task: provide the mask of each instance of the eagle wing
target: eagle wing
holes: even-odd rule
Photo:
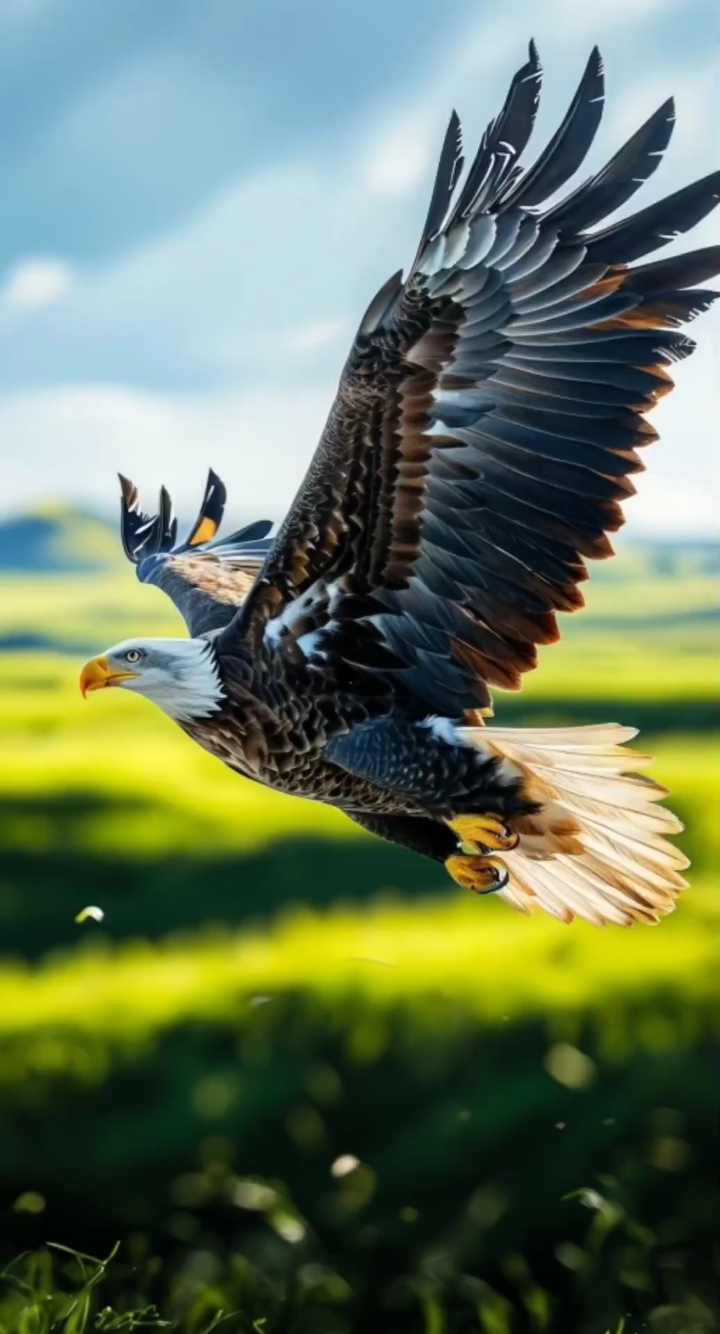
[[[536,661],[537,646],[558,639],[556,613],[581,608],[587,559],[612,555],[609,537],[624,522],[620,504],[635,491],[630,476],[643,468],[639,451],[658,437],[644,416],[672,386],[668,365],[687,356],[695,346],[678,328],[711,305],[718,293],[696,286],[720,270],[719,246],[637,266],[635,262],[696,225],[720,199],[720,174],[711,175],[611,225],[596,226],[628,200],[658,166],[673,129],[674,103],[666,101],[598,173],[548,206],[580,166],[598,129],[604,98],[602,61],[595,48],[562,125],[530,168],[518,165],[535,121],[542,72],[532,43],[528,61],[515,76],[500,114],[488,127],[461,186],[461,129],[452,114],[417,255],[405,281],[399,272],[377,294],[361,322],[315,457],[235,626],[275,652],[298,652],[330,674],[349,664],[384,671],[433,709],[454,715],[490,705],[490,686],[515,689]]]
[[[138,509],[138,493],[132,482],[121,476],[121,534],[124,551],[130,561],[136,565],[140,582],[155,584],[170,597],[182,615],[192,636],[198,636],[223,627],[231,621],[247,595],[272,543],[267,535],[272,527],[271,521],[259,521],[225,538],[217,538],[226,500],[226,488],[218,476],[210,469],[199,515],[184,542],[177,543],[177,520],[173,518],[171,499],[165,488],[161,489],[158,513],[152,517]]]

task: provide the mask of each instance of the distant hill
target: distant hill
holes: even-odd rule
[[[117,525],[102,516],[68,506],[56,505],[0,520],[0,574],[89,573],[105,573],[123,568],[125,563],[120,543]],[[720,559],[717,543],[707,540],[677,539],[621,539],[617,545],[618,560],[592,564],[592,577],[595,582],[621,582],[630,577],[670,578],[719,573]],[[228,515],[223,529],[230,533],[240,522],[240,517]],[[241,522],[250,522],[253,516],[244,515]]]
[[[0,654],[50,652],[82,656],[97,650],[97,645],[133,635],[183,634],[186,630],[174,605],[158,589],[141,586],[125,559],[115,522],[88,512],[57,506],[0,521]],[[586,616],[562,618],[562,636],[571,646],[592,645],[593,656],[612,643],[621,651],[629,636],[647,652],[713,654],[718,590],[718,551],[715,543],[699,541],[634,541],[620,539],[616,560],[592,563],[592,581],[584,587],[588,608]],[[239,520],[229,515],[225,531],[232,532]],[[561,694],[572,688],[572,680],[563,684]]]
[[[0,520],[0,573],[38,573],[104,572],[120,566],[124,560],[118,538],[117,528],[98,516],[68,507],[57,506]]]
[[[622,582],[630,578],[672,579],[699,576],[718,576],[720,572],[720,549],[715,541],[705,538],[638,538],[623,537],[614,539],[617,559],[588,563],[593,583]]]

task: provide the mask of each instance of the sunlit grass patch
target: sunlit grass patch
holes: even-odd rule
[[[86,644],[97,644],[97,651],[130,635],[185,635],[187,631],[179,614],[171,602],[159,589],[138,583],[132,568],[122,563],[116,571],[100,574],[4,574],[0,580],[0,637],[43,636],[50,646],[73,649]]]
[[[583,1011],[602,1003],[671,994],[684,1004],[707,1003],[717,990],[715,978],[717,918],[704,885],[682,900],[678,917],[664,922],[659,929],[597,930],[579,923],[567,928],[546,917],[519,919],[498,905],[489,911],[475,901],[462,898],[408,905],[377,903],[363,910],[340,907],[322,916],[308,909],[288,916],[269,931],[203,936],[193,939],[87,949],[34,968],[7,964],[0,972],[0,1035],[8,1038],[43,1030],[92,1034],[109,1039],[146,1040],[159,1031],[189,1020],[221,1020],[253,998],[302,990],[330,1002],[360,994],[379,1007],[435,995],[454,1000],[486,1022],[498,1023],[517,1016]]]
[[[284,836],[327,833],[336,838],[364,837],[344,816],[320,804],[296,801],[240,779],[198,747],[164,714],[146,701],[117,690],[83,701],[77,687],[77,662],[57,654],[13,654],[0,657],[0,796],[30,800],[84,793],[110,804],[89,814],[69,836],[90,850],[112,850],[132,856],[160,855],[174,849],[213,848],[218,852],[255,849]],[[649,745],[657,758],[652,773],[676,793],[685,819],[699,824],[709,839],[716,828],[709,814],[717,793],[714,772],[717,750],[714,739],[697,733],[680,737],[640,738],[639,746]],[[588,696],[596,689],[609,690],[607,665],[583,651],[581,664],[565,655],[563,673],[538,673],[529,679],[528,698]],[[678,676],[677,662],[655,664],[652,689],[716,689],[705,661],[691,658]],[[7,846],[23,846],[29,824],[19,817],[5,821],[4,836]],[[632,699],[618,699],[615,721],[632,722]],[[118,816],[110,803],[128,798],[134,807]],[[497,722],[502,723],[503,696],[497,696]],[[648,665],[636,660],[638,681]],[[629,673],[627,657],[622,658],[623,672]],[[672,724],[672,706],[668,704],[668,722]],[[31,845],[43,835],[36,829]],[[612,677],[612,689],[619,688],[617,677]],[[548,653],[548,665],[557,660]]]

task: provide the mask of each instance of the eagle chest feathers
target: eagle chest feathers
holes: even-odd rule
[[[407,811],[408,800],[398,795],[393,796],[372,780],[356,776],[325,757],[325,737],[319,735],[315,743],[309,746],[305,732],[301,747],[293,739],[293,728],[280,735],[276,725],[266,730],[247,714],[241,718],[225,711],[221,717],[180,724],[187,735],[230,768],[250,779],[288,795],[307,797],[347,810]]]
[[[178,719],[182,728],[197,743],[234,770],[258,782],[284,792],[341,804],[358,781],[323,758],[328,739],[347,732],[356,721],[366,721],[369,710],[323,686],[321,670],[312,681],[306,665],[298,667],[294,639],[287,647],[287,655],[252,658],[243,645],[234,645],[232,653],[223,653],[222,640],[215,640],[213,651],[222,692],[215,709],[206,717]]]

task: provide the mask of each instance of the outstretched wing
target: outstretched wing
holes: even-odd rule
[[[158,514],[151,517],[139,510],[137,489],[128,479],[121,476],[121,534],[124,551],[130,561],[136,565],[138,577],[142,582],[155,584],[168,594],[184,618],[191,635],[197,636],[222,627],[230,622],[247,595],[272,543],[267,535],[272,527],[271,521],[259,521],[223,539],[217,538],[226,500],[226,489],[218,476],[210,470],[199,514],[186,540],[177,545],[177,520],[173,517],[170,497],[165,488],[161,488]]]
[[[558,638],[556,612],[579,609],[587,558],[612,555],[608,536],[624,522],[620,505],[634,490],[630,476],[643,468],[638,451],[658,437],[643,417],[672,386],[667,365],[687,356],[695,346],[678,328],[709,307],[718,294],[696,286],[720,270],[720,247],[634,266],[634,262],[695,226],[720,199],[720,175],[711,175],[616,223],[589,231],[624,204],[657,168],[674,126],[673,102],[667,101],[598,173],[550,207],[542,207],[579,168],[597,131],[604,99],[602,62],[595,48],[561,127],[529,170],[517,162],[531,134],[539,97],[540,65],[532,44],[528,62],[515,76],[500,115],[490,124],[460,189],[461,137],[457,116],[452,115],[418,252],[406,281],[397,273],[375,297],[361,324],[314,460],[237,624],[259,642],[261,628],[276,653],[297,648],[329,673],[341,662],[380,667],[384,648],[400,681],[432,709],[455,715],[490,704],[489,687],[519,688],[522,673],[536,664],[536,646]]]

